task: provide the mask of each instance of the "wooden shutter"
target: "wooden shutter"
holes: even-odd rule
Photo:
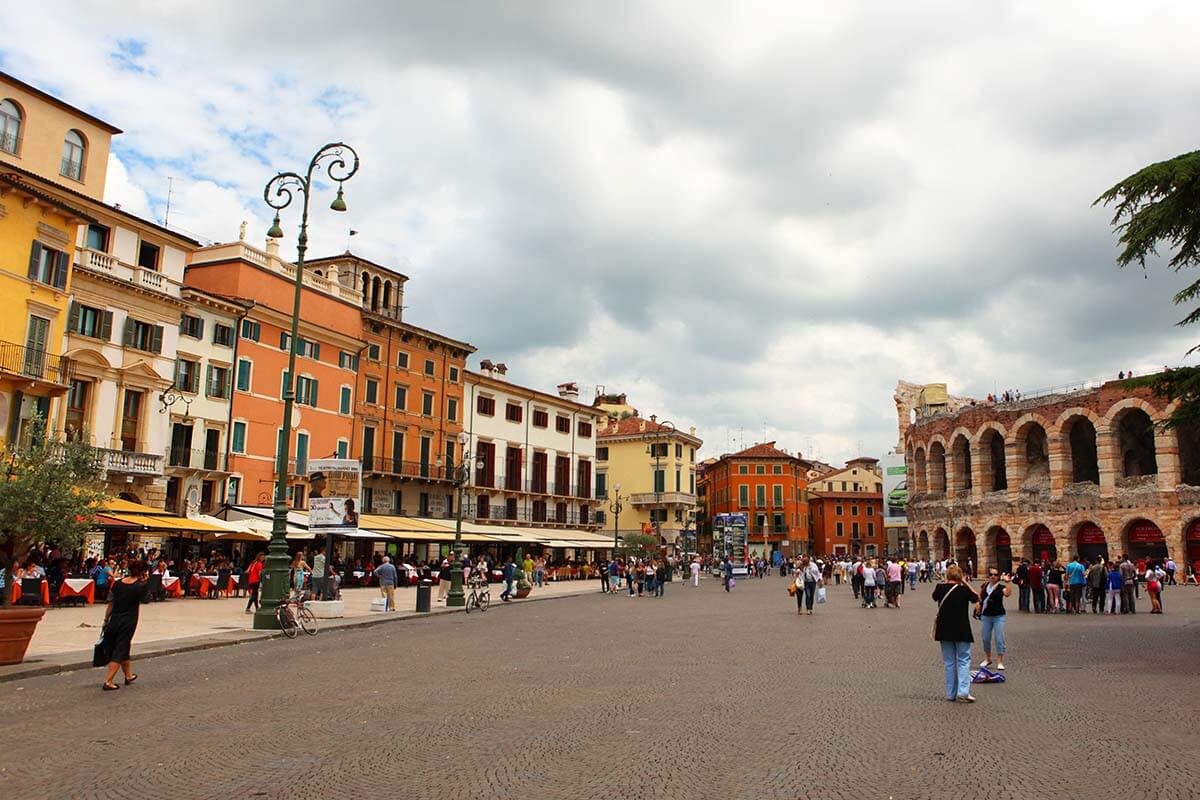
[[[122,345],[127,346],[132,346],[134,337],[135,325],[135,321],[131,318],[127,316],[124,325]]]
[[[72,301],[69,308],[68,321],[67,326],[69,332],[75,333],[79,332],[80,304],[76,301]]]
[[[281,332],[280,335],[280,346],[279,344],[281,350],[288,350],[288,342],[289,334],[286,332]]]
[[[111,311],[106,310],[102,312],[102,324],[100,333],[100,337],[107,341],[111,341],[113,315]]]
[[[70,266],[69,255],[65,252],[57,252],[53,281],[54,286],[59,289],[65,289]]]
[[[287,369],[281,371],[281,399],[284,398],[288,388],[289,382],[289,374]]]
[[[152,333],[150,347],[151,352],[159,355],[162,351],[162,346],[164,329],[160,324],[152,327]]]
[[[204,338],[205,322],[204,318],[197,318],[197,329],[195,334],[196,338],[202,339]]]
[[[318,404],[317,397],[318,399],[318,380],[314,378],[309,381],[310,388],[309,391],[309,405],[316,408]]]
[[[37,280],[38,270],[42,249],[41,243],[35,240],[32,244],[31,252],[28,269],[28,277],[32,280]]]
[[[206,367],[205,390],[206,396],[214,396],[213,375],[213,366],[209,363]]]
[[[177,358],[175,366],[175,375],[174,384],[177,389],[187,389],[181,383],[182,366],[183,360]]]

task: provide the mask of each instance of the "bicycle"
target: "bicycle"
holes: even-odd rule
[[[473,607],[482,612],[486,612],[490,602],[490,593],[488,583],[478,583],[472,582],[471,589],[466,601],[465,612],[469,614]]]
[[[303,596],[293,596],[288,598],[277,607],[276,616],[281,631],[288,639],[295,639],[301,628],[307,635],[314,636],[318,633],[316,618],[312,611],[305,606]]]

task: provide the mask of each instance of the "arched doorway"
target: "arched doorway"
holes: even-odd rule
[[[1079,526],[1076,536],[1077,554],[1084,562],[1090,563],[1098,557],[1104,560],[1108,560],[1108,547],[1105,535],[1101,528],[1092,522],[1086,522]]]
[[[1003,528],[995,527],[989,531],[989,537],[992,541],[994,561],[992,565],[1003,573],[1013,573],[1013,559],[1010,535]]]
[[[1053,563],[1058,557],[1057,548],[1053,535],[1047,526],[1039,523],[1031,527],[1028,534],[1030,559],[1037,563],[1048,562]]]
[[[1196,519],[1189,524],[1185,536],[1187,561],[1191,564],[1193,573],[1200,574],[1200,519]]]
[[[919,532],[918,541],[918,557],[925,560],[930,559],[930,553],[929,536],[927,531],[923,530]],[[1198,550],[1198,558],[1200,558],[1200,539],[1197,540]],[[1198,534],[1200,536],[1200,526],[1197,526]],[[1196,523],[1200,523],[1199,519]]]
[[[1139,572],[1144,571],[1148,561],[1163,562],[1168,558],[1168,552],[1163,533],[1154,522],[1144,519],[1134,520],[1127,528],[1123,539],[1126,546],[1126,552],[1138,567]]]
[[[950,556],[950,548],[948,534],[943,528],[938,528],[934,534],[934,549],[933,558],[940,560],[948,559]]]
[[[955,534],[955,558],[967,575],[973,576],[978,568],[978,557],[975,533],[969,528],[962,528]]]

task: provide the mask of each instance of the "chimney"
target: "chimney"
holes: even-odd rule
[[[266,238],[265,251],[269,258],[280,259],[279,250],[280,248],[278,239],[270,238]]]
[[[691,426],[689,429],[689,435],[693,437],[697,436],[696,435],[696,430],[695,426]]]
[[[502,376],[506,375],[507,369],[506,364],[502,363],[497,363],[494,368],[495,372],[499,375]]]
[[[565,382],[557,386],[558,393],[561,398],[577,402],[579,397],[579,388],[577,382]]]
[[[651,414],[650,419],[651,423],[656,423],[657,417],[655,414]]]
[[[480,371],[490,376],[493,374],[495,366],[489,359],[482,359],[480,363]]]

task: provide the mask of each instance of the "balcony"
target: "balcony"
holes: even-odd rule
[[[204,248],[196,253],[192,263],[209,263],[227,261],[243,260],[277,274],[290,281],[295,281],[296,266],[274,255],[250,246],[244,242],[240,241]],[[358,305],[362,303],[362,294],[351,286],[342,285],[340,282],[318,275],[313,270],[305,270],[303,284],[308,287]]]
[[[454,466],[439,466],[435,463],[406,461],[382,456],[362,458],[363,470],[365,475],[372,475],[393,476],[405,479],[440,481],[454,481]]]
[[[648,493],[635,493],[630,495],[630,502],[635,506],[680,505],[694,506],[696,502],[696,495],[682,492],[662,492],[658,493],[650,492]]]
[[[213,472],[226,472],[226,467],[225,453],[220,451],[188,448],[178,448],[172,447],[166,453],[167,467],[179,470],[189,470]]]
[[[490,480],[485,481],[484,476],[476,472],[470,485],[471,489],[540,495],[548,497],[570,498],[578,500],[592,500],[592,488],[590,482],[584,489],[581,495],[579,485],[566,482],[559,483],[541,478],[536,478],[523,481],[500,474],[492,475]]]
[[[163,455],[95,447],[98,462],[105,471],[113,473],[152,476],[161,476],[163,472],[165,459]]]
[[[71,360],[36,348],[30,348],[10,342],[0,342],[0,373],[34,382],[50,390],[63,389],[68,385],[74,374],[74,365]]]
[[[78,248],[75,252],[75,263],[77,267],[128,283],[134,286],[176,298],[181,298],[181,284],[156,271],[122,263],[115,256],[87,248]]]
[[[595,513],[589,513],[585,521],[581,521],[581,516],[577,508],[568,507],[562,516],[557,515],[554,504],[548,504],[545,515],[535,512],[531,505],[527,508],[525,504],[518,504],[515,515],[508,517],[504,503],[494,503],[490,504],[486,515],[479,516],[477,502],[465,502],[463,506],[464,519],[494,523],[533,524],[538,526],[595,527],[599,525]]]

